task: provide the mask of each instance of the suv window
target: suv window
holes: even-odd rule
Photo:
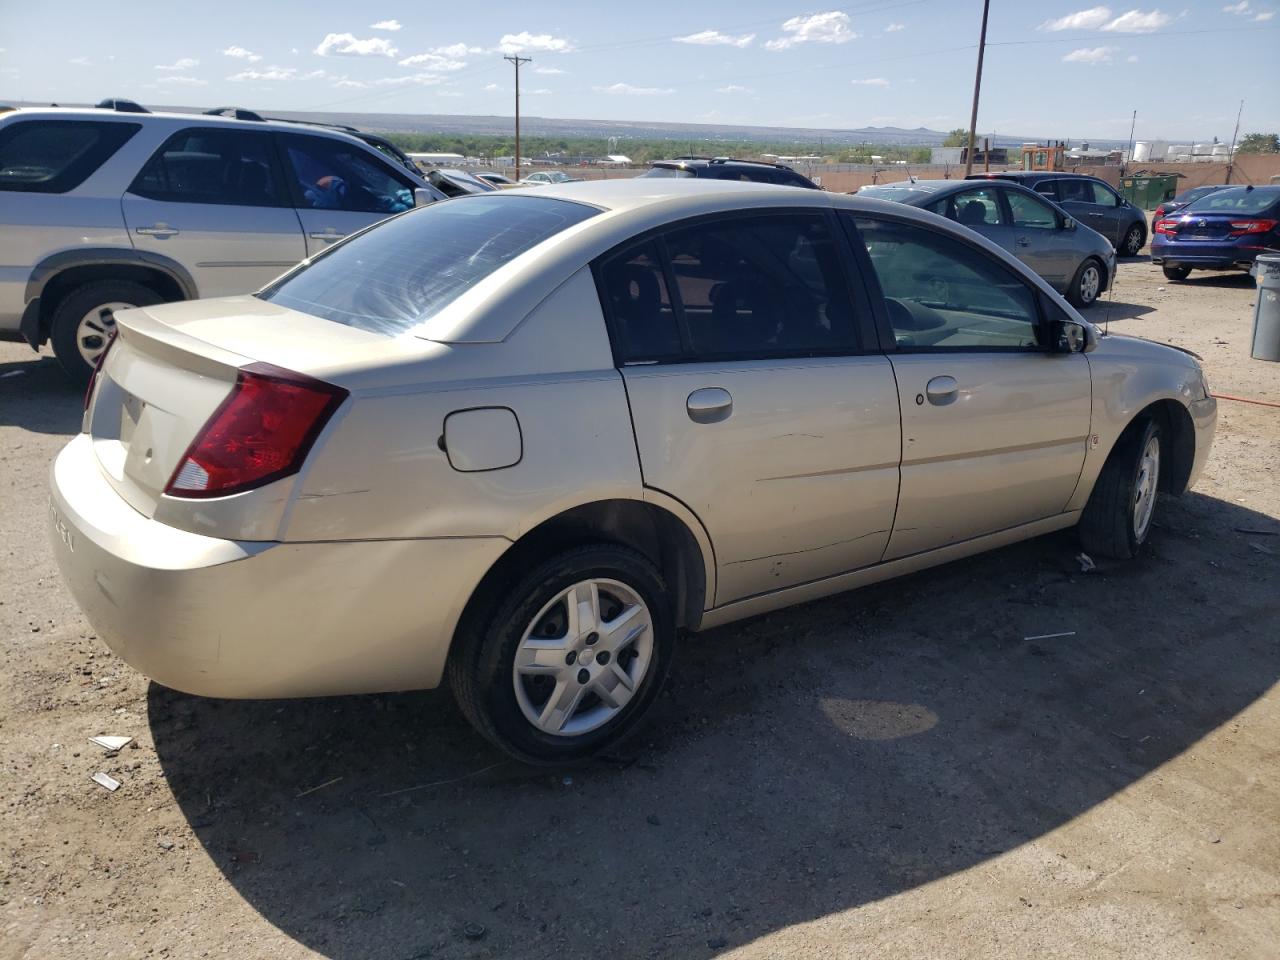
[[[1088,203],[1109,207],[1117,206],[1116,196],[1103,182],[1082,178],[1080,179],[1066,179],[1057,181],[1059,196],[1064,201]]]
[[[1009,190],[1004,192],[1008,200],[1014,226],[1019,228],[1053,230],[1058,228],[1058,218],[1056,212],[1046,203],[1019,190]]]
[[[0,130],[0,191],[64,193],[80,185],[141,128],[138,123],[68,120],[30,120],[14,123]]]
[[[500,267],[558,233],[599,213],[597,209],[573,202],[494,193],[433,204],[402,217],[388,219],[350,241],[337,244],[300,269],[290,272],[258,294],[262,299],[355,328],[389,336],[403,333],[427,320]]]
[[[295,201],[298,207],[389,214],[411,209],[414,205],[413,185],[359,147],[335,139],[289,134],[281,137],[295,190]]]
[[[657,166],[656,165],[638,176],[645,178],[692,178],[696,176],[693,172],[688,170],[670,167]]]
[[[172,135],[146,163],[129,188],[130,193],[157,201],[251,206],[289,206],[272,154],[270,134],[226,128],[190,128]]]
[[[788,213],[704,221],[666,233],[664,241],[677,303],[694,359],[775,357],[839,353],[856,349],[852,306],[844,283],[839,251],[825,216],[819,213]]]
[[[1039,315],[1033,290],[1021,278],[983,252],[955,238],[919,226],[856,216],[855,221],[879,280],[899,349],[914,351],[1018,351],[1039,349]]]

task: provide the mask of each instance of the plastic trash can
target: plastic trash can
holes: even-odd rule
[[[1262,254],[1257,257],[1255,268],[1257,287],[1251,351],[1251,358],[1272,361],[1280,361],[1280,254]]]

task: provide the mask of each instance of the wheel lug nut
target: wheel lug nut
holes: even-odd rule
[[[598,641],[599,637],[598,633],[593,632],[589,634],[585,639],[586,645],[594,645]]]
[[[610,658],[610,653],[606,650],[602,650],[597,654],[596,659],[600,665],[604,665],[608,663]]]
[[[567,665],[572,665],[576,662],[577,656],[576,651],[569,651],[566,656],[565,661]]]
[[[585,684],[589,681],[590,677],[589,671],[584,668],[578,671],[577,676],[578,682],[581,684]]]

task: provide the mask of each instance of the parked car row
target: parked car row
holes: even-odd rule
[[[560,764],[611,749],[658,699],[682,635],[1074,526],[1091,555],[1132,558],[1150,535],[1159,492],[1182,493],[1202,471],[1213,436],[1217,406],[1192,355],[1142,340],[1102,335],[1023,262],[967,225],[904,203],[694,177],[576,183],[476,194],[401,212],[314,255],[254,295],[124,309],[89,394],[83,429],[52,465],[50,531],[59,569],[99,636],[133,667],[175,689],[217,697],[311,696],[450,686],[468,719],[495,745],[524,761]],[[259,180],[294,163],[291,128],[227,150],[233,171],[253,162]],[[1023,199],[1022,188],[973,184],[1002,215]],[[209,140],[163,164],[195,154],[214,173],[227,167]],[[226,120],[216,134],[246,136],[250,127]],[[129,154],[147,169],[148,141]],[[152,139],[194,135],[170,127]],[[40,168],[27,182],[62,176]]]

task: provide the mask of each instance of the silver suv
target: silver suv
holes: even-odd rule
[[[393,214],[445,196],[421,178],[349,133],[308,125],[264,120],[244,110],[220,110],[205,114],[152,113],[128,101],[104,101],[106,108],[17,109],[0,115],[0,339],[24,339],[35,348],[50,340],[59,362],[73,379],[85,383],[114,326],[114,312],[129,307],[250,292],[347,235]]]

